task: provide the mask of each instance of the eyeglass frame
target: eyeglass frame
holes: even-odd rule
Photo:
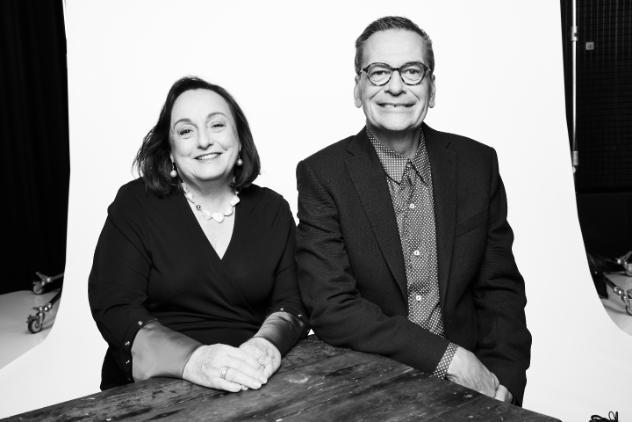
[[[363,72],[367,75],[367,79],[375,86],[383,86],[389,83],[395,70],[398,72],[400,79],[403,83],[409,86],[416,86],[421,84],[427,75],[432,75],[432,71],[429,66],[422,62],[414,61],[412,62],[408,62],[399,67],[395,68],[386,63],[380,62],[375,62],[368,64],[365,68],[360,69],[360,73]],[[411,65],[420,65],[424,70],[423,75],[419,81],[415,83],[408,83],[401,74],[401,69]],[[382,84],[378,84],[371,80],[367,71],[370,67],[376,65],[381,65],[391,70],[388,78]]]

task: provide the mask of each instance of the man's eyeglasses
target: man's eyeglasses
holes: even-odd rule
[[[383,86],[389,82],[394,71],[398,71],[402,81],[408,85],[417,85],[421,83],[426,75],[431,72],[428,66],[420,62],[410,62],[403,65],[398,68],[394,68],[385,63],[376,62],[378,63],[372,63],[360,70],[366,73],[368,78],[371,83],[377,86]]]

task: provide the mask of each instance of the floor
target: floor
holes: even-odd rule
[[[5,366],[23,353],[40,343],[46,338],[54,321],[59,302],[55,304],[51,311],[45,313],[42,330],[35,334],[29,333],[27,325],[27,319],[29,315],[35,315],[36,311],[32,308],[46,305],[60,289],[56,288],[38,296],[31,291],[18,291],[0,295],[0,368]]]

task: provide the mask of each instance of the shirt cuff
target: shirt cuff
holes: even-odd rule
[[[433,375],[441,379],[445,378],[446,375],[451,362],[458,347],[456,344],[450,342],[437,366],[433,372],[432,376]]]
[[[306,330],[306,323],[302,320],[303,314],[296,316],[288,312],[281,310],[271,314],[267,317],[254,337],[260,337],[264,338],[273,344],[279,351],[284,356],[292,347]]]
[[[163,376],[181,378],[186,364],[194,350],[199,347],[201,343],[183,334],[165,327],[157,321],[153,321],[142,327],[137,333],[131,348],[132,356],[132,372],[134,380],[144,380],[152,377]]]

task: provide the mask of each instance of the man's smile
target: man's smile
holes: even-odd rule
[[[383,108],[397,109],[401,109],[410,108],[415,104],[413,103],[409,103],[389,102],[377,102],[377,105]]]

